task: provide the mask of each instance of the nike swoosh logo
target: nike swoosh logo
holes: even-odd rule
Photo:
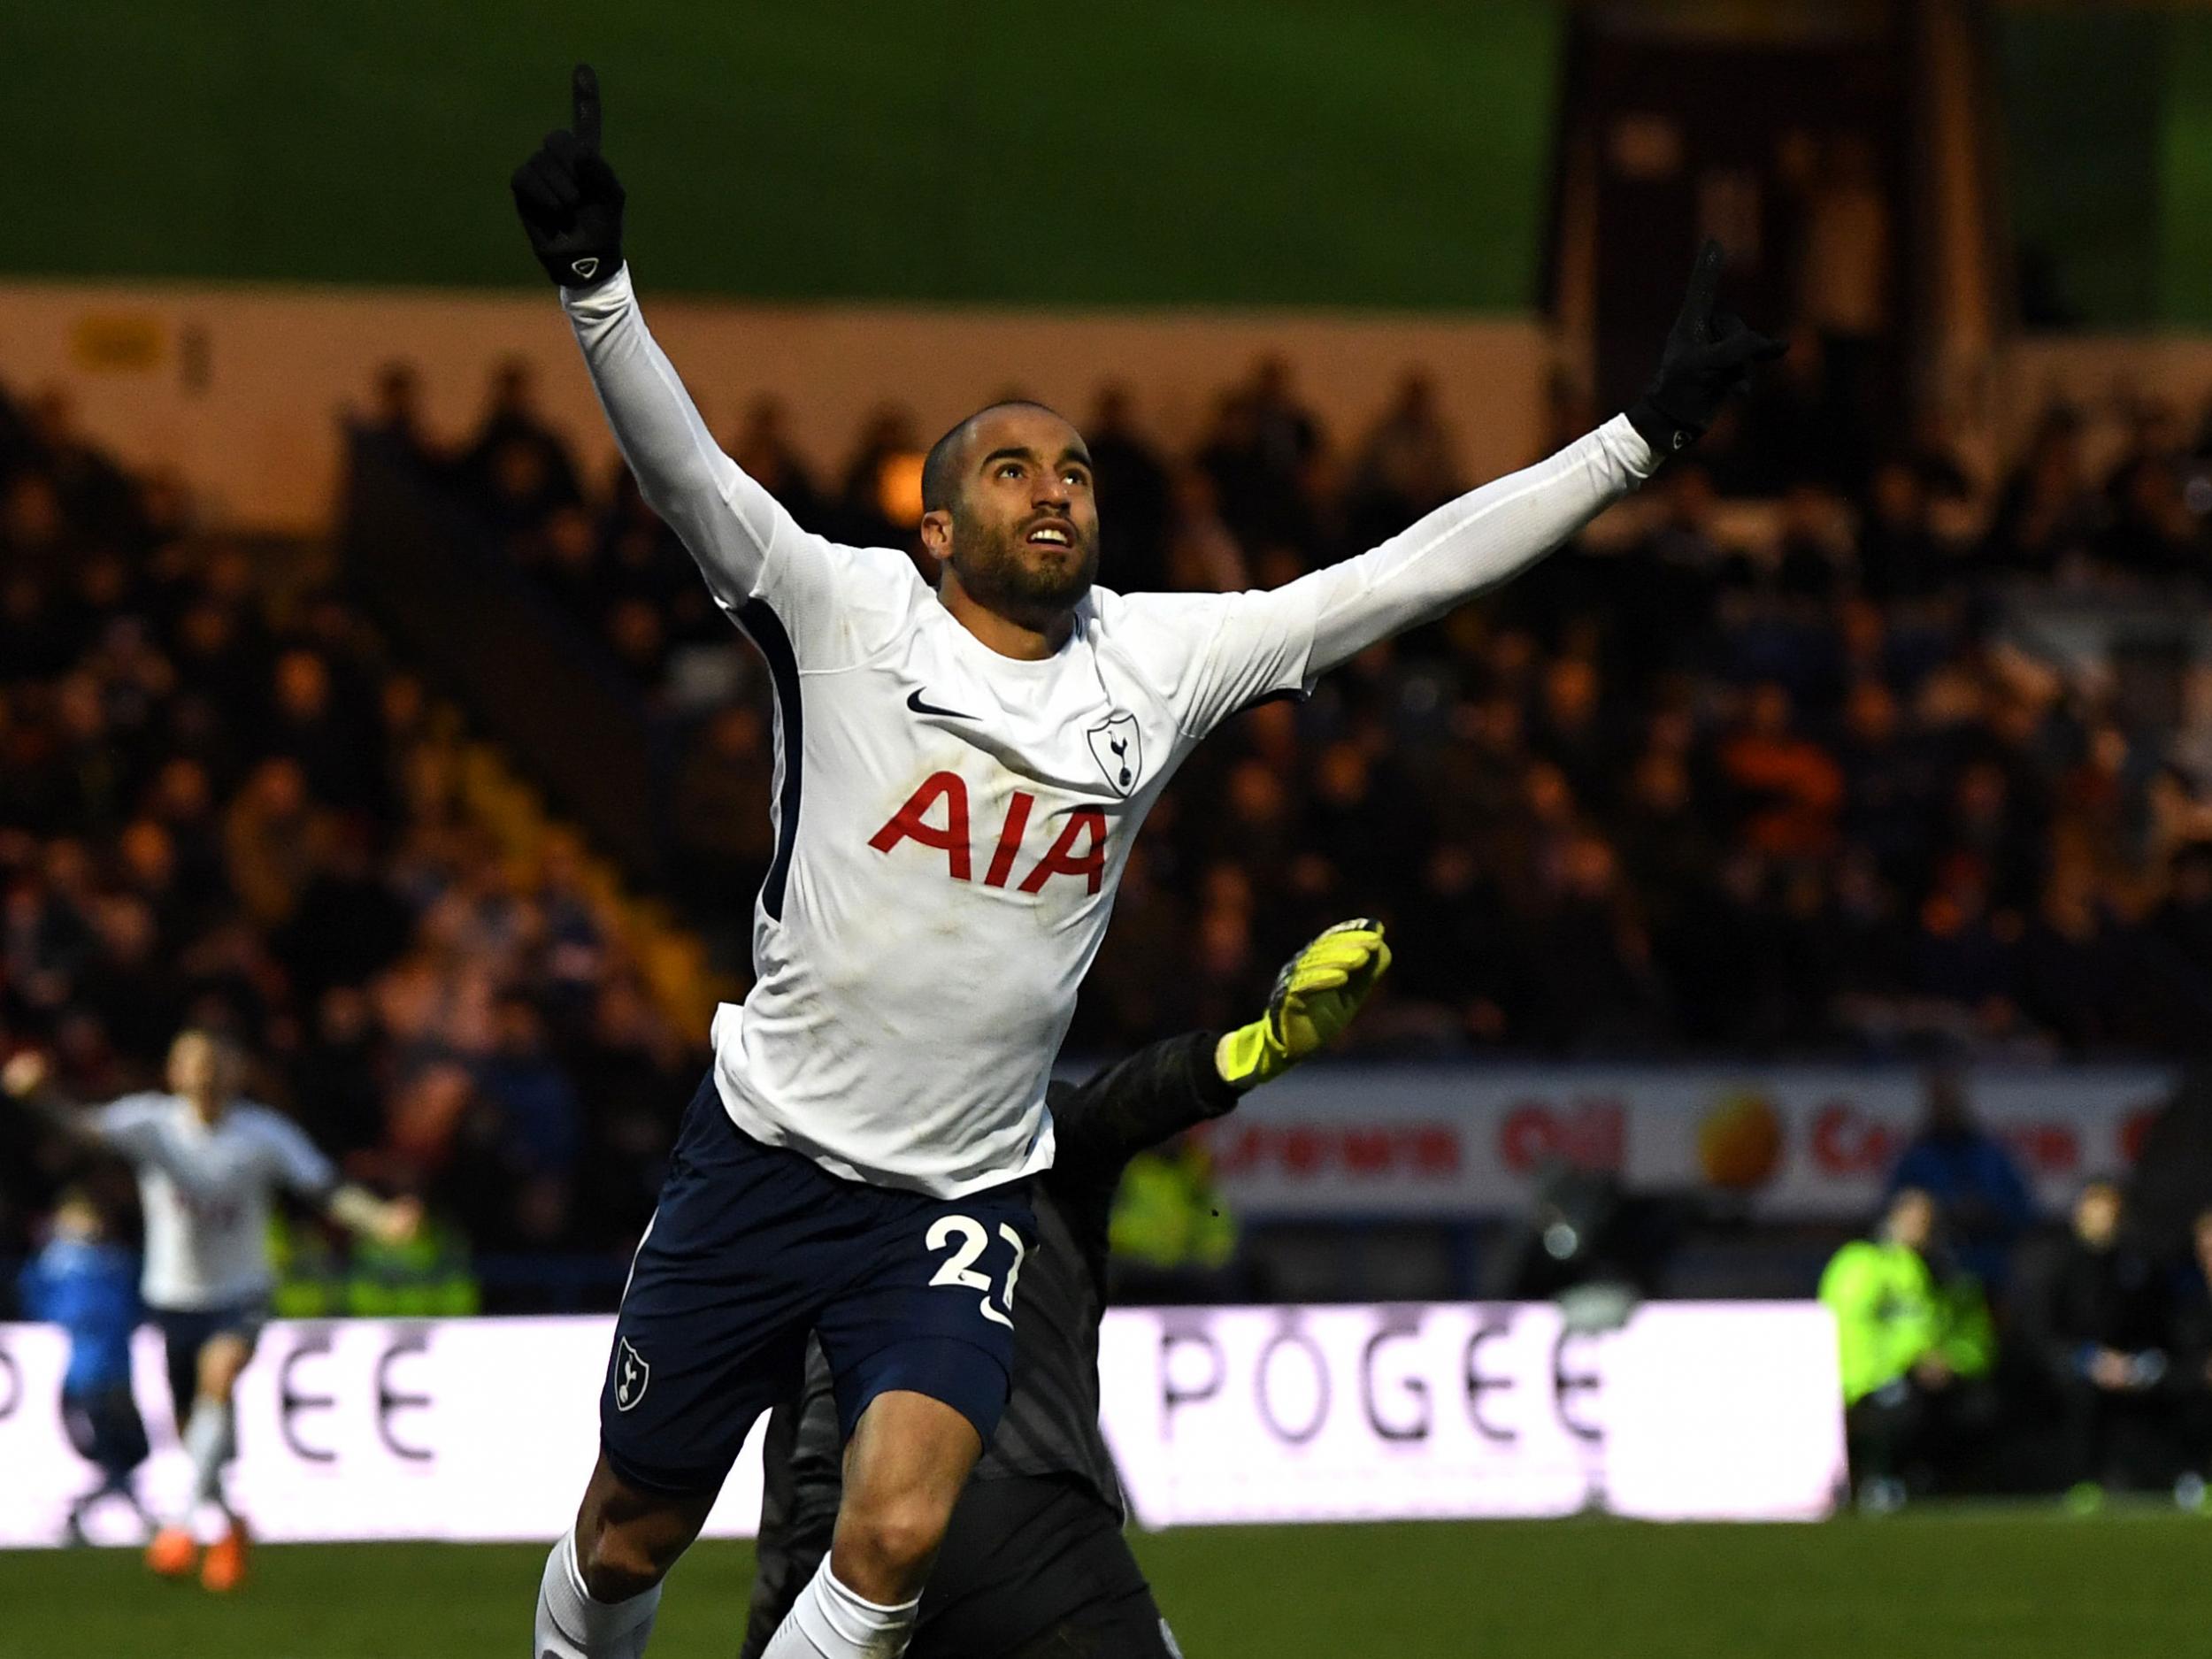
[[[920,688],[910,692],[905,705],[913,712],[964,719],[969,719],[973,718],[964,713],[930,704],[923,701]]]

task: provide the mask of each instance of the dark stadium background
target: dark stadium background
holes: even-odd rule
[[[1495,1535],[1528,1574],[1615,1571],[1609,1608],[1687,1652],[1782,1640],[1840,1652],[1848,1623],[1762,1604],[1717,1625],[1698,1575],[1833,1573],[1838,1598],[1932,1572],[1931,1628],[2006,1629],[2014,1654],[2165,1638],[2129,1577],[2186,1536],[2048,1532],[2045,1514],[2153,1503],[2212,1458],[2212,1296],[2190,1232],[2212,1186],[2212,11],[2189,5],[1138,4],[1106,8],[394,4],[363,11],[94,0],[6,19],[8,232],[0,251],[0,1048],[44,1045],[87,1099],[141,1084],[181,1019],[233,1028],[258,1056],[258,1083],[366,1181],[431,1201],[432,1248],[365,1263],[303,1224],[288,1233],[287,1312],[594,1312],[612,1306],[718,996],[743,991],[750,897],[768,859],[766,682],[618,469],[506,201],[507,170],[561,111],[569,64],[600,65],[641,286],[726,444],[817,530],[900,546],[916,455],[965,397],[1043,387],[1099,449],[1110,587],[1267,587],[1353,552],[1617,409],[1641,384],[1701,231],[1731,243],[1730,297],[1793,353],[1693,456],[1523,580],[1224,733],[1179,779],[1146,833],[1068,1051],[1076,1069],[1175,1029],[1248,1018],[1287,951],[1341,915],[1386,918],[1399,963],[1325,1085],[1341,1102],[1412,1078],[1530,1079],[1556,1133],[1482,1204],[1377,1209],[1340,1196],[1239,1215],[1234,1254],[1127,1263],[1132,1294],[1200,1301],[1551,1297],[1602,1281],[1656,1297],[1811,1297],[1838,1248],[1872,1226],[1924,1096],[2060,1101],[2004,1152],[2033,1190],[2016,1212],[1962,1175],[1938,1269],[1974,1273],[1996,1333],[1982,1391],[1915,1488],[2028,1506],[1916,1533],[1839,1523],[1807,1543],[1623,1544],[1585,1527]],[[1814,1067],[1852,1100],[1911,1103],[1833,1203],[1785,1202],[1758,1137]],[[128,1183],[0,1117],[0,1288],[73,1179],[128,1217]],[[2088,1468],[2069,1356],[2126,1329],[2175,1368],[2108,1467]],[[1653,1186],[1618,1141],[1670,1078],[1753,1135]],[[1588,1609],[1468,1594],[1409,1651],[1468,1652],[1477,1625],[1586,1652]],[[1283,1545],[1163,1540],[1162,1582],[1199,1612]],[[2116,1255],[2070,1237],[2073,1190],[2108,1175],[2128,1191]],[[1982,1604],[1940,1569],[2034,1559],[2046,1587]],[[902,335],[961,353],[940,385],[868,354]],[[298,1551],[298,1607],[373,1570]],[[1385,1550],[1462,1571],[1461,1532],[1417,1531]]]

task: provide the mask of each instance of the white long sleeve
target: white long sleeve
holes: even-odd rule
[[[1306,677],[1326,672],[1381,640],[1435,618],[1522,570],[1552,550],[1650,474],[1656,464],[1648,446],[1623,415],[1539,463],[1492,481],[1432,511],[1405,531],[1363,554],[1303,577],[1265,597],[1311,611],[1313,641]]]
[[[895,635],[918,578],[905,556],[890,550],[846,549],[803,529],[768,491],[718,448],[674,369],[645,326],[626,268],[588,293],[563,289],[563,300],[609,423],[648,503],[677,532],[723,609],[766,650],[789,649],[800,669],[827,669],[860,661]]]
[[[799,527],[770,494],[718,449],[680,380],[644,324],[626,265],[610,280],[587,291],[562,289],[562,298],[613,434],[649,504],[675,529],[719,598],[734,608],[753,595],[779,540],[799,536]]]

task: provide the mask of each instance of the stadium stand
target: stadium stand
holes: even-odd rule
[[[1713,1052],[1888,1056],[1936,1044],[2014,1056],[2190,1051],[2212,1005],[2212,855],[2188,623],[2174,602],[2197,593],[2212,486],[2212,437],[2193,442],[2170,408],[2141,407],[2118,459],[2092,473],[2078,417],[2054,407],[2007,475],[1978,489],[1940,440],[1874,450],[1857,435],[1877,427],[1824,378],[1820,336],[1801,330],[1786,375],[1652,493],[1486,604],[1370,657],[1303,706],[1257,709],[1178,781],[1145,843],[1079,1019],[1078,1046],[1103,1051],[1243,1005],[1286,949],[1348,907],[1383,914],[1405,942],[1400,981],[1364,1039],[1398,1053],[1640,1056]],[[509,373],[475,441],[448,457],[411,434],[394,369],[385,420],[599,650],[675,752],[664,772],[671,871],[725,966],[743,969],[742,895],[769,851],[758,813],[768,764],[765,683],[625,475],[590,488]],[[1212,430],[1191,455],[1163,453],[1113,388],[1093,411],[1107,528],[1102,580],[1129,588],[1272,586],[1403,527],[1460,486],[1429,385],[1417,374],[1367,434],[1325,434],[1275,359],[1222,394]],[[731,452],[780,489],[809,526],[849,541],[907,545],[918,433],[895,408],[867,427],[833,483],[782,436],[780,410],[761,403],[730,438]],[[1194,972],[1167,981],[1152,966],[1172,958]]]
[[[662,914],[635,902],[417,676],[395,663],[352,601],[312,576],[315,550],[201,534],[173,480],[135,478],[76,435],[63,400],[0,401],[0,1019],[12,1043],[50,1044],[72,1094],[101,1099],[148,1081],[180,1021],[230,1029],[267,1063],[256,1087],[286,1106],[354,1172],[389,1188],[422,1190],[489,1256],[517,1248],[624,1248],[650,1209],[672,1112],[696,1073],[706,980],[691,946]],[[0,1156],[0,1248],[22,1248],[31,1212],[60,1171],[58,1148],[18,1141]]]

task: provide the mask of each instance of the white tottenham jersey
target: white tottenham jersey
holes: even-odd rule
[[[1373,641],[1435,617],[1548,550],[1649,472],[1651,454],[1623,419],[1547,460],[1453,502],[1373,551],[1269,592],[1124,595],[1098,588],[1078,606],[1069,641],[1047,661],[1018,661],[991,651],[952,618],[901,552],[841,547],[805,531],[717,447],[641,318],[626,269],[596,289],[563,296],[604,409],[646,498],[682,537],[721,605],[764,654],[777,695],[776,852],[754,917],[755,989],[714,1019],[717,1083],[726,1111],[744,1132],[847,1178],[953,1197],[1047,1167],[1054,1148],[1044,1090],[1139,825],[1185,757],[1224,718],[1271,695],[1295,692]]]
[[[266,1294],[275,1284],[267,1239],[272,1193],[280,1187],[316,1200],[336,1187],[336,1170],[296,1124],[268,1108],[242,1102],[231,1105],[211,1126],[181,1095],[149,1093],[127,1096],[88,1114],[96,1135],[136,1168],[144,1225],[143,1300],[156,1310],[194,1310],[220,1307]]]

